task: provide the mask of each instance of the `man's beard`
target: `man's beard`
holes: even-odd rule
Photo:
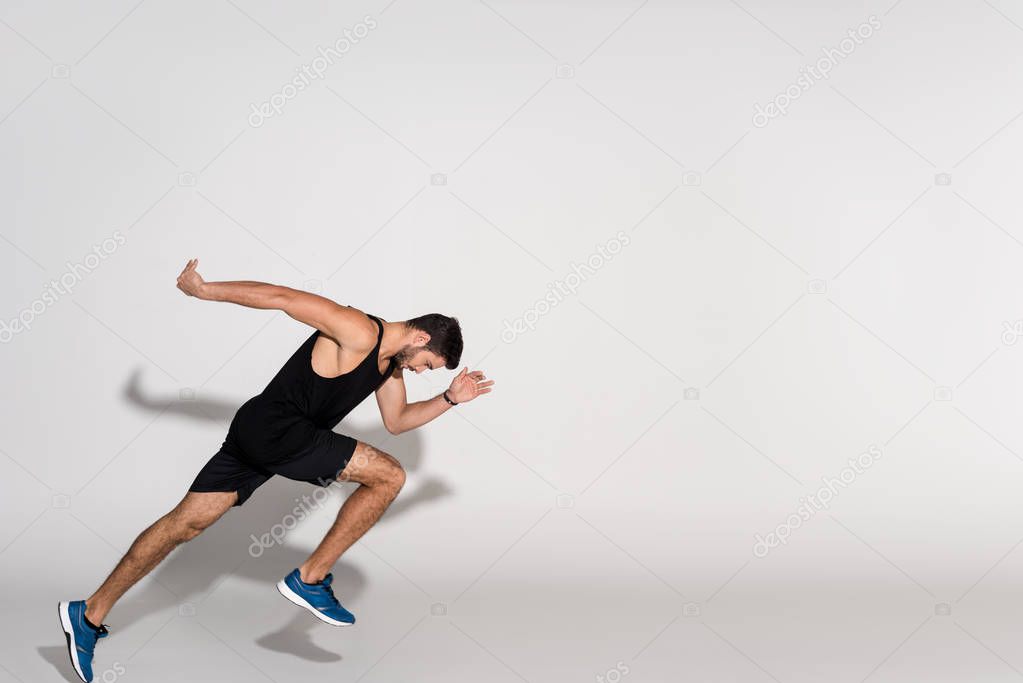
[[[400,367],[404,367],[420,349],[411,345],[407,345],[394,354],[393,359],[396,365]]]

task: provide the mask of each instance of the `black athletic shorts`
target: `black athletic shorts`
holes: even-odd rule
[[[230,433],[218,452],[203,467],[189,488],[190,492],[238,492],[238,498],[234,505],[242,505],[256,489],[274,475],[327,487],[336,480],[351,459],[357,445],[354,438],[323,429],[313,431],[309,444],[292,457],[266,462],[245,452]]]

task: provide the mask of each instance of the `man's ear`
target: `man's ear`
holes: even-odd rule
[[[429,342],[431,338],[429,334],[424,332],[419,332],[414,339],[414,346],[424,347]]]

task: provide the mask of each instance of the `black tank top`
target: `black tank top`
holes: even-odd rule
[[[312,349],[320,333],[317,329],[294,353],[260,394],[247,401],[234,416],[229,433],[245,451],[260,459],[293,455],[308,446],[311,430],[322,429],[331,430],[360,403],[380,386],[391,373],[394,363],[393,358],[384,373],[380,373],[378,359],[383,332],[383,322],[375,316],[367,314],[378,324],[377,343],[360,364],[347,373],[331,378],[320,376],[312,369]]]

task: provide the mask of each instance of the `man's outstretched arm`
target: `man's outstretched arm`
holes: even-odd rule
[[[375,342],[376,328],[364,313],[321,296],[283,286],[254,281],[205,282],[196,269],[199,259],[191,259],[178,277],[177,286],[186,294],[203,300],[227,302],[258,309],[276,309],[303,323],[314,327],[335,340],[342,346],[361,347],[368,339],[366,332]]]
[[[385,427],[391,434],[398,434],[418,428],[442,414],[452,407],[442,394],[430,399],[409,404],[407,400],[406,391],[401,368],[396,368],[394,372],[376,391],[377,401]],[[446,394],[454,402],[459,404],[467,402],[492,390],[493,380],[487,380],[483,372],[478,370],[470,372],[466,366],[453,380]]]

